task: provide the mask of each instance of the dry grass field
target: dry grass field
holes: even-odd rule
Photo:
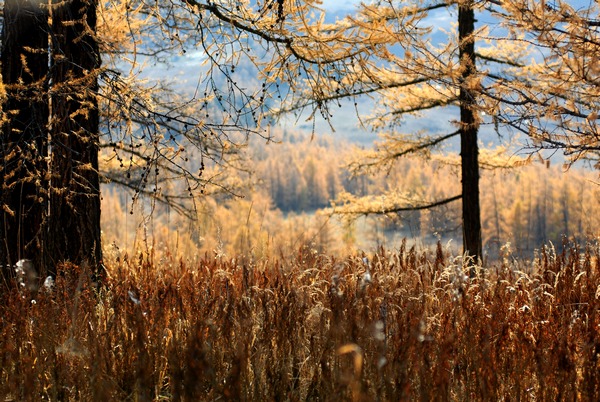
[[[475,278],[469,278],[468,264],[442,250],[419,251],[406,247],[337,259],[302,248],[292,257],[221,259],[207,255],[192,262],[143,254],[106,261],[107,281],[97,292],[84,268],[64,265],[51,293],[41,290],[35,295],[4,282],[0,302],[0,401],[54,401],[99,400],[140,401],[178,400],[195,401],[238,400],[324,401],[335,400],[367,401],[438,400],[530,401],[595,400],[600,394],[600,250],[596,244],[587,246],[568,245],[563,253],[547,247],[530,263],[507,260],[479,271]]]

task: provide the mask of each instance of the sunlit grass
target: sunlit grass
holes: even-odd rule
[[[97,292],[84,268],[64,265],[51,293],[41,290],[35,295],[4,284],[0,315],[0,400],[434,400],[593,400],[600,392],[600,282],[599,249],[597,244],[586,247],[569,246],[565,252],[543,249],[532,263],[507,262],[481,271],[478,277],[471,279],[461,257],[448,255],[445,250],[419,251],[405,247],[336,259],[302,247],[290,258],[216,258],[208,255],[192,263],[167,256],[156,262],[150,254],[140,254],[106,261],[107,283]],[[364,277],[368,268],[371,280]]]

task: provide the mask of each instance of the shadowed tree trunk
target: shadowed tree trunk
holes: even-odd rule
[[[459,55],[462,68],[462,83],[459,96],[461,121],[460,131],[461,143],[462,192],[463,240],[464,253],[473,257],[475,264],[482,255],[481,220],[479,194],[478,133],[479,124],[474,110],[476,95],[465,85],[469,78],[476,73],[474,41],[473,35],[475,18],[472,6],[467,3],[459,6]]]
[[[95,35],[96,25],[96,4],[94,0],[72,0],[54,8],[52,14],[51,76],[54,89],[52,100],[51,182],[50,212],[48,221],[51,240],[49,244],[49,254],[55,262],[66,260],[76,263],[88,262],[94,268],[101,260],[100,228],[100,197],[98,163],[99,141],[99,121],[97,95],[98,87],[97,76],[100,65],[100,55]]]
[[[87,262],[95,269],[101,260],[100,229],[100,200],[98,162],[99,140],[99,119],[97,97],[98,84],[97,79],[100,58],[96,35],[96,3],[92,0],[74,0],[58,3],[47,13],[47,6],[20,0],[6,0],[4,9],[5,15],[2,36],[2,76],[7,89],[7,98],[3,109],[6,118],[0,143],[0,177],[2,206],[0,228],[0,265],[11,265],[21,258],[31,259],[38,270],[54,274],[57,263],[68,260],[77,264]],[[49,27],[49,13],[52,22]]]
[[[47,177],[48,100],[47,96],[48,58],[48,13],[38,3],[25,0],[6,0],[4,4],[4,22],[2,32],[1,70],[7,98],[3,105],[5,121],[2,126],[0,142],[0,201],[2,205],[0,212],[0,263],[6,273],[20,258],[31,258],[38,267],[43,263],[45,256],[44,231],[47,208]]]

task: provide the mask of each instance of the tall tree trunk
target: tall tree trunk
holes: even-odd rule
[[[2,203],[0,227],[0,264],[6,271],[20,258],[32,259],[36,267],[53,272],[58,261],[69,260],[76,263],[87,261],[95,267],[100,261],[100,203],[98,165],[99,119],[97,101],[97,73],[101,62],[95,35],[96,23],[96,5],[95,1],[77,0],[62,3],[52,9],[52,26],[48,26],[48,8],[27,0],[6,0],[4,8],[4,22],[2,34],[2,76],[8,94],[3,109],[6,117],[0,141],[0,199]],[[52,100],[48,94],[52,85]]]
[[[6,275],[18,259],[25,258],[32,259],[37,267],[42,265],[45,257],[44,230],[48,205],[47,176],[48,101],[47,97],[48,71],[48,11],[36,1],[20,0],[6,0],[4,4],[4,22],[2,32],[1,70],[7,97],[3,105],[5,121],[2,126],[0,143],[0,264]]]
[[[474,110],[476,98],[474,91],[470,90],[468,84],[469,78],[476,74],[476,65],[473,32],[475,19],[473,7],[470,1],[459,5],[459,54],[462,71],[462,83],[459,96],[461,121],[460,131],[461,143],[462,189],[463,237],[464,252],[474,258],[475,262],[482,257],[481,221],[479,194],[478,132],[479,123]]]
[[[49,253],[55,261],[68,260],[75,263],[87,262],[93,267],[98,267],[101,257],[100,218],[100,191],[98,165],[99,139],[98,88],[97,76],[100,65],[100,57],[96,35],[96,0],[70,0],[52,9],[52,52],[51,71],[54,90],[52,99],[51,188],[49,227],[51,241]]]

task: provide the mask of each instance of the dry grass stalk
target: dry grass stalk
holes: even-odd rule
[[[106,263],[109,276],[107,286],[97,293],[85,270],[69,265],[62,267],[52,292],[37,292],[34,304],[17,289],[4,287],[0,307],[0,400],[314,400],[593,400],[600,392],[600,273],[598,245],[572,246],[561,253],[544,248],[532,263],[507,263],[485,270],[480,277],[469,279],[462,258],[448,256],[440,246],[433,254],[403,247],[396,251],[378,250],[366,265],[362,255],[349,256],[342,261],[302,250],[291,259],[229,260],[206,257],[193,264],[172,260],[156,263],[146,255]],[[371,280],[364,281],[367,268]]]

